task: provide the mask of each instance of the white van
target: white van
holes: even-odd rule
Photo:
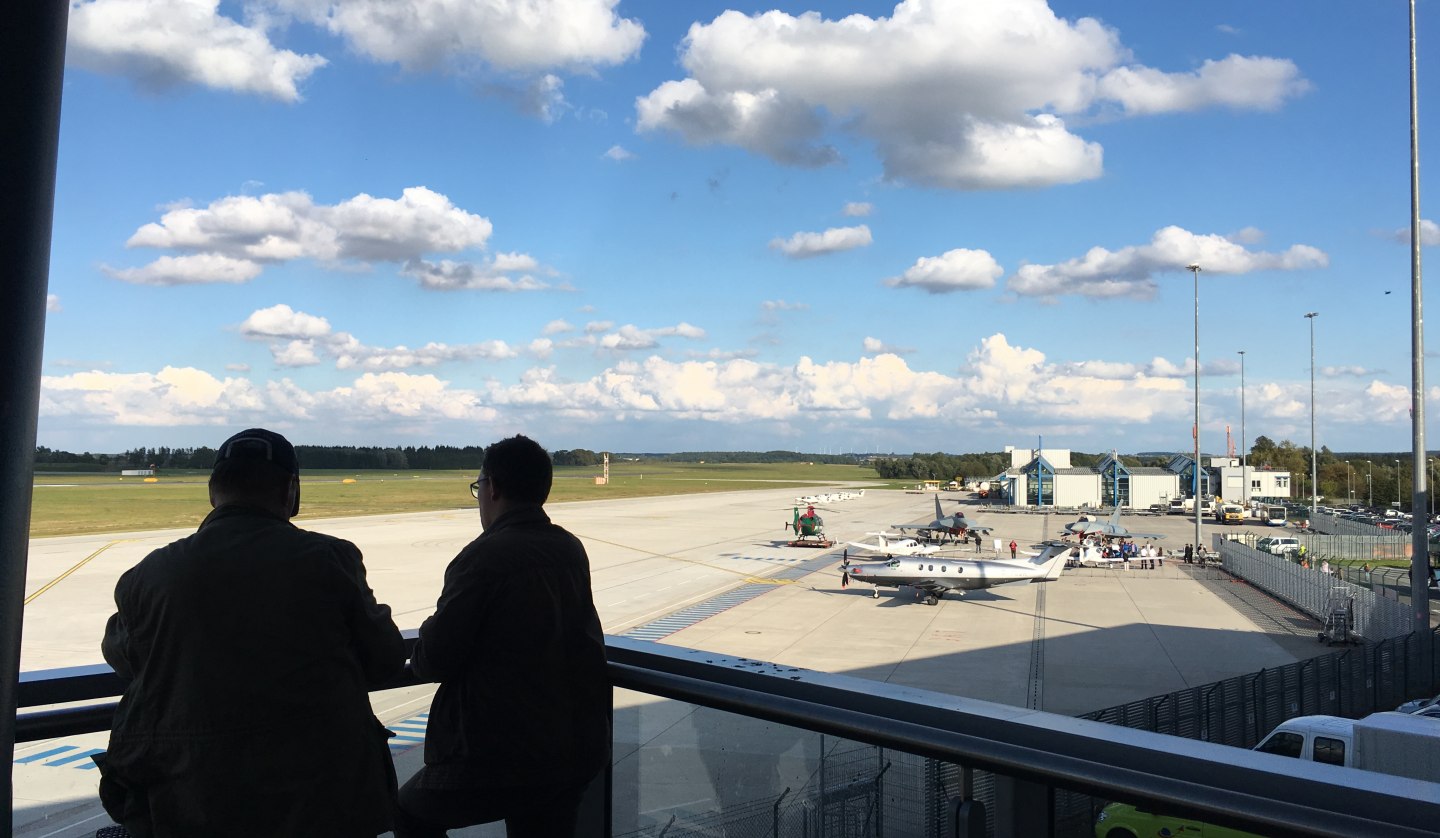
[[[1258,540],[1255,545],[1257,550],[1279,556],[1285,556],[1290,557],[1298,554],[1301,545],[1299,538],[1288,536],[1267,536]]]
[[[1318,715],[1297,717],[1282,723],[1252,750],[1433,782],[1440,781],[1440,719],[1391,711],[1372,714],[1358,721],[1339,717]]]
[[[1334,716],[1315,715],[1292,718],[1280,724],[1263,740],[1252,749],[1256,751],[1324,763],[1347,766],[1352,764],[1354,720]]]

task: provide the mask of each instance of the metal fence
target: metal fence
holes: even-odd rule
[[[1433,666],[1420,665],[1427,671],[1412,671],[1419,656],[1413,654],[1413,634],[1376,643],[1134,702],[1086,714],[1083,718],[1144,730],[1249,749],[1281,722],[1300,715],[1324,714],[1356,718],[1378,711],[1391,710],[1412,696],[1407,684],[1422,683],[1433,689],[1439,675]]]
[[[958,797],[983,803],[987,816],[987,835],[993,829],[994,775],[972,770],[969,790],[963,787],[965,771],[954,764],[845,739],[824,736],[820,756],[808,781],[800,788],[787,788],[768,797],[744,802],[730,801],[718,809],[669,813],[663,821],[621,835],[616,838],[696,838],[716,836],[731,838],[768,838],[773,835],[800,838],[877,838],[894,835],[934,838],[950,835],[948,803]]]
[[[1369,525],[1360,525],[1345,520],[1338,523],[1365,527],[1370,532],[1333,532],[1295,531],[1226,533],[1222,536],[1225,540],[1237,542],[1253,547],[1263,538],[1279,535],[1297,538],[1313,563],[1326,558],[1369,562],[1390,561],[1404,561],[1410,559],[1411,543],[1408,536],[1400,533],[1391,533]]]
[[[1402,603],[1314,567],[1307,568],[1281,557],[1263,553],[1235,539],[1218,539],[1217,546],[1226,570],[1323,622],[1330,613],[1337,597],[1348,600],[1354,633],[1370,641],[1376,641],[1408,634],[1414,627],[1408,608]]]

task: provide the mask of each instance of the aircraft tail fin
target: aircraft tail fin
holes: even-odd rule
[[[934,499],[935,507],[935,520],[940,521],[945,517],[942,511],[940,499],[939,495],[937,494]]]
[[[1044,582],[1053,581],[1059,578],[1064,569],[1065,559],[1069,551],[1069,546],[1060,543],[1048,544],[1043,552],[1032,561],[1039,566],[1043,573],[1033,578],[1031,582]]]

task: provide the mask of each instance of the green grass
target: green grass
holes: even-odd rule
[[[208,471],[164,472],[153,482],[110,474],[36,474],[30,528],[31,537],[195,527],[210,510],[207,487]],[[872,469],[846,465],[792,463],[784,464],[650,463],[612,463],[610,484],[595,486],[600,467],[558,467],[551,499],[555,502],[760,489],[789,488],[808,493],[835,481],[879,480]],[[474,507],[467,487],[476,474],[456,471],[375,471],[347,472],[318,470],[302,473],[302,508],[298,520]]]

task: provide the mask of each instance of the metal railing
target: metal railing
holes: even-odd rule
[[[1431,835],[1440,819],[1440,785],[1305,762],[1021,708],[618,637],[606,638],[613,686],[860,742],[996,777],[993,819],[997,836],[1029,833],[1041,808],[1053,834],[1056,798],[1074,793],[1159,807],[1169,812],[1272,835],[1390,836]],[[121,684],[104,666],[26,674],[19,688],[22,707],[114,697]],[[16,719],[21,741],[105,729],[114,703],[24,713]],[[413,683],[403,679],[385,688]]]

